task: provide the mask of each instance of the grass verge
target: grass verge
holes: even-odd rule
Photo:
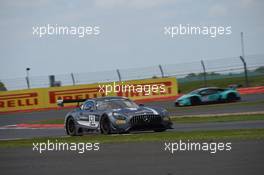
[[[176,123],[197,123],[214,122],[224,122],[241,121],[249,121],[264,120],[264,114],[253,114],[251,115],[233,115],[221,116],[217,116],[195,117],[172,117],[172,121]]]
[[[18,140],[0,141],[0,148],[15,147],[23,147],[32,146],[32,143],[41,142],[47,142],[48,139],[51,142],[64,142],[68,143],[73,142],[89,142],[93,143],[97,142],[102,143],[114,143],[135,142],[139,142],[160,141],[164,141],[169,142],[167,141],[186,140],[208,140],[231,139],[264,139],[264,129],[244,129],[242,130],[233,130],[211,131],[203,131],[181,132],[173,132],[151,133],[144,133],[124,135],[101,135],[95,134],[78,137],[73,137],[43,138],[38,138]]]
[[[64,123],[64,119],[49,119],[47,120],[33,121],[28,124],[63,124]]]
[[[249,106],[264,105],[264,100],[259,101],[248,102],[242,101],[240,102],[226,103],[213,104],[203,105],[191,106],[177,107],[171,106],[166,108],[169,112],[184,111],[198,109],[204,108],[205,109],[219,109],[229,107],[238,107]]]
[[[219,116],[204,116],[199,117],[195,116],[182,117],[172,116],[171,118],[173,122],[178,123],[195,123],[214,122],[223,122],[242,121],[249,121],[264,120],[264,114],[250,114],[245,115],[237,115]],[[49,119],[51,120],[46,120],[30,122],[30,124],[62,124],[64,123],[64,119]]]

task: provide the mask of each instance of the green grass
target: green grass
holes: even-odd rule
[[[43,138],[37,138],[29,139],[4,141],[0,141],[0,147],[4,148],[11,147],[25,147],[32,146],[32,143],[41,142],[47,142],[48,139],[51,142],[64,142],[68,143],[73,142],[77,143],[78,142],[89,142],[93,143],[97,142],[102,143],[113,143],[136,142],[149,142],[164,141],[189,140],[208,140],[231,139],[264,139],[264,129],[244,129],[242,130],[234,130],[212,131],[203,131],[181,132],[173,132],[151,133],[143,133],[128,135],[88,135],[80,137],[73,137]]]
[[[264,120],[264,114],[247,114],[245,115],[237,115],[219,116],[195,116],[181,117],[173,116],[171,117],[173,122],[180,123],[193,123],[212,122],[222,122],[241,121],[251,121],[260,120]],[[30,124],[62,124],[64,123],[64,119],[48,119],[50,120],[45,120],[30,122]]]
[[[236,107],[237,106],[243,107],[244,106],[251,106],[260,105],[264,105],[264,100],[259,101],[245,102],[224,103],[217,104],[203,105],[193,106],[177,107],[172,106],[170,107],[165,108],[170,112],[172,112],[184,110],[193,110],[199,108],[210,108],[212,111],[212,109],[216,109],[228,107],[232,106]]]
[[[236,115],[220,116],[196,117],[172,117],[172,121],[176,123],[196,123],[213,122],[224,122],[241,121],[251,121],[260,120],[264,120],[264,114],[253,114],[251,115]]]
[[[224,88],[228,87],[228,85],[233,84],[239,84],[244,85],[245,82],[244,77],[234,77],[232,78],[225,78],[212,80],[208,80],[207,82],[207,86],[214,86]],[[179,82],[179,88],[182,94],[183,93],[187,93],[195,89],[197,89],[201,87],[204,87],[204,81],[199,81],[199,80],[197,81],[183,82]],[[249,79],[250,86],[264,86],[264,76],[262,75],[258,75],[260,76],[250,76]]]
[[[50,119],[48,120],[33,121],[28,124],[63,124],[64,123],[64,119]]]

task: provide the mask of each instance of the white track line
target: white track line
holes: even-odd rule
[[[26,138],[6,138],[4,139],[0,139],[0,141],[4,141],[17,140],[22,140]]]
[[[50,129],[59,129],[57,130],[62,129],[64,128],[33,128],[19,127],[9,127],[3,126],[5,127],[0,127],[0,130],[42,130],[47,129],[45,130]]]
[[[220,116],[218,117],[225,116],[231,116],[246,115],[251,115],[264,114],[264,111],[258,111],[256,112],[245,112],[233,113],[229,113],[213,114],[205,114],[191,115],[193,114],[185,115],[176,115],[178,116],[172,115],[171,118],[175,118],[190,117],[213,117]]]

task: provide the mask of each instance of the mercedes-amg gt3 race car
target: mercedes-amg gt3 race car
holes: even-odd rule
[[[205,88],[201,88],[193,91],[180,97],[181,98],[176,99],[175,104],[175,106],[185,106],[198,105],[212,103],[231,102],[237,101],[241,99],[240,95],[236,90],[232,88],[228,88],[224,89],[215,87],[209,87]]]
[[[72,136],[81,135],[86,131],[99,131],[104,134],[119,133],[128,133],[129,131],[133,131],[152,130],[156,132],[161,132],[171,128],[172,124],[168,113],[166,109],[159,108],[147,107],[143,105],[138,105],[129,99],[122,97],[102,97],[85,100],[58,100],[58,105],[62,107],[64,103],[75,103],[84,102],[72,111],[67,114],[65,118],[65,129],[67,134]]]

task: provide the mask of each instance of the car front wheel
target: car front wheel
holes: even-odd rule
[[[233,102],[237,100],[235,99],[237,99],[235,94],[233,93],[229,93],[231,94],[228,94],[227,98],[227,102]]]
[[[197,97],[193,97],[190,99],[191,105],[200,105],[201,104],[201,100]]]
[[[103,116],[100,122],[100,129],[102,134],[111,134],[111,129],[110,122],[108,118],[109,117]]]
[[[67,119],[66,126],[66,133],[71,136],[75,136],[80,135],[82,134],[78,134],[78,133],[75,123],[74,119],[71,117]]]

